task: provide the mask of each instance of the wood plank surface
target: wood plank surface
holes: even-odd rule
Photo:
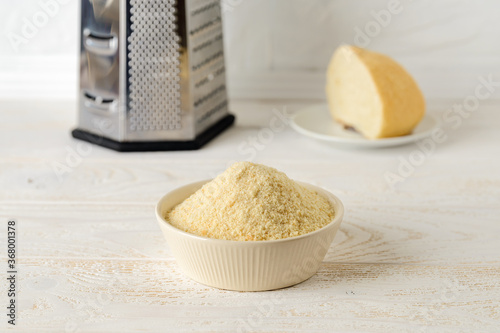
[[[401,207],[397,205],[371,205],[347,205],[347,213],[338,233],[325,258],[327,262],[356,263],[395,263],[399,264],[466,265],[485,264],[500,265],[500,244],[497,240],[500,233],[500,224],[496,215],[498,209],[489,208],[477,209],[449,207]],[[154,205],[144,204],[95,204],[74,203],[58,204],[30,203],[28,207],[21,204],[8,205],[0,204],[0,218],[16,217],[20,231],[19,246],[23,257],[36,258],[70,258],[162,259],[171,257],[154,215]]]
[[[498,329],[500,291],[498,281],[500,266],[480,266],[369,264],[355,264],[325,263],[317,274],[307,281],[294,287],[271,292],[243,293],[219,290],[204,286],[190,280],[181,273],[173,260],[65,259],[47,259],[24,259],[22,271],[24,277],[21,286],[26,292],[20,299],[23,309],[20,313],[20,329],[27,331],[34,328],[40,331],[69,330],[90,332],[157,331],[187,332],[198,331],[229,332],[242,331],[266,332],[270,331],[285,332],[309,331],[324,332],[333,330],[446,332],[473,331],[479,327],[486,329]]]
[[[121,154],[93,146],[61,175],[54,171],[54,164],[68,164],[68,155],[78,150],[80,143],[69,136],[75,117],[74,102],[37,102],[1,101],[0,109],[0,222],[14,217],[18,222],[19,275],[18,332],[334,332],[497,332],[500,324],[500,144],[498,101],[487,101],[457,128],[444,124],[448,140],[438,146],[412,174],[397,184],[391,184],[385,177],[387,172],[397,173],[402,160],[420,147],[414,144],[390,149],[368,150],[338,149],[300,136],[288,126],[261,149],[257,149],[251,159],[283,170],[292,178],[324,187],[340,197],[346,206],[345,219],[317,274],[307,281],[294,287],[271,292],[243,293],[220,290],[204,286],[190,280],[179,269],[155,221],[154,206],[162,194],[187,183],[213,177],[224,170],[232,160],[249,159],[238,148],[269,125],[275,110],[294,113],[314,101],[238,101],[231,104],[238,118],[237,125],[200,151]],[[438,117],[458,100],[430,101],[430,111]],[[5,290],[8,282],[1,278],[0,289]],[[6,233],[1,230],[0,241],[4,245]],[[5,260],[5,251],[0,250],[0,259]]]

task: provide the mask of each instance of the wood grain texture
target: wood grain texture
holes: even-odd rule
[[[383,264],[343,264],[325,263],[317,274],[306,282],[290,288],[271,292],[243,293],[218,290],[192,282],[181,273],[173,260],[47,259],[23,259],[22,269],[23,279],[21,286],[26,292],[19,301],[23,304],[20,328],[27,330],[35,328],[40,331],[63,330],[75,327],[76,331],[95,332],[120,332],[136,330],[157,330],[161,327],[177,332],[207,331],[230,332],[238,331],[281,332],[346,330],[447,332],[470,331],[478,327],[495,329],[500,317],[499,303],[500,293],[498,281],[499,267],[477,266],[439,266]]]
[[[401,207],[397,205],[371,205],[347,205],[347,213],[339,231],[325,258],[329,262],[352,263],[381,263],[445,265],[450,262],[456,265],[500,265],[500,244],[496,241],[500,231],[500,225],[495,214],[498,210],[489,208],[478,209],[445,207]],[[20,222],[20,245],[23,256],[31,258],[46,258],[89,259],[93,258],[140,259],[158,259],[171,258],[170,252],[164,241],[156,221],[153,204],[104,204],[64,203],[60,204],[30,203],[28,208],[22,204],[0,204],[0,218],[6,219],[14,215]]]
[[[191,281],[180,272],[158,227],[154,215],[155,202],[165,193],[187,183],[212,177],[224,170],[231,160],[248,159],[249,155],[240,153],[239,147],[269,125],[275,110],[287,109],[292,114],[304,106],[305,102],[232,102],[232,108],[238,116],[238,124],[199,152],[123,154],[95,147],[59,178],[54,171],[52,163],[67,164],[68,152],[78,150],[79,142],[70,138],[69,130],[73,125],[74,105],[68,102],[0,102],[0,219],[17,218],[19,225],[19,324],[15,332],[302,332],[353,331],[368,332],[496,332],[500,324],[500,171],[500,115],[497,102],[486,102],[457,129],[444,125],[449,139],[441,145],[404,181],[392,187],[383,176],[387,172],[397,172],[401,158],[407,158],[418,146],[414,145],[380,150],[340,150],[302,137],[287,127],[251,156],[252,160],[270,165],[286,172],[290,177],[329,189],[343,200],[347,209],[345,219],[317,274],[304,283],[283,290],[259,293],[241,293],[213,289]],[[461,100],[443,100],[430,103],[430,111],[440,117],[449,106]],[[6,232],[0,231],[0,241],[4,245]],[[0,288],[5,289],[6,280],[1,279]]]

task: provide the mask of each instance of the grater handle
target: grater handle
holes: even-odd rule
[[[106,56],[110,56],[114,55],[117,51],[118,47],[118,39],[114,34],[108,35],[98,35],[92,32],[88,29],[84,29],[84,44],[87,51],[91,52],[98,55]]]

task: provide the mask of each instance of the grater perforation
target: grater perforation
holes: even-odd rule
[[[212,98],[218,94],[225,91],[225,84],[222,84],[211,91],[207,94],[196,100],[194,104],[195,107],[199,107],[199,106]]]
[[[217,42],[222,41],[222,34],[219,34],[215,36],[215,37],[201,43],[193,48],[193,52],[198,52],[206,48],[207,48]]]
[[[210,56],[209,56],[199,63],[195,65],[193,65],[192,70],[195,71],[196,71],[207,65],[216,60],[223,57],[223,55],[224,55],[222,51],[219,51],[214,54]]]
[[[194,17],[202,13],[210,10],[211,9],[219,9],[217,8],[221,6],[220,5],[218,1],[214,1],[216,2],[209,3],[192,11],[191,13],[191,17]]]
[[[153,131],[182,129],[181,116],[180,70],[179,65],[180,50],[179,39],[176,32],[175,15],[171,16],[168,24],[163,24],[159,13],[166,13],[175,14],[175,0],[158,1],[152,0],[130,0],[130,7],[131,19],[132,24],[130,28],[128,57],[129,61],[129,110],[130,116],[129,127],[131,131]],[[163,91],[167,93],[168,98],[164,98]],[[144,119],[140,122],[134,121],[136,119]]]
[[[223,66],[219,68],[212,73],[212,72],[204,76],[203,77],[203,78],[196,82],[194,85],[195,88],[200,88],[204,86],[206,84],[212,81],[216,78],[225,73],[225,67]]]
[[[205,113],[201,115],[197,121],[199,123],[201,123],[205,121],[218,112],[227,108],[228,103],[227,100],[225,100],[223,101],[211,109],[210,109]]]
[[[219,26],[221,22],[221,18],[219,17],[217,17],[199,26],[198,27],[191,30],[190,31],[190,35],[193,36],[206,31],[203,30],[207,30],[212,28],[215,26]]]

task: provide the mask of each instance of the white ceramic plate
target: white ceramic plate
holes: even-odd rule
[[[434,129],[438,127],[439,123],[437,119],[427,113],[420,123],[415,129],[412,134],[399,137],[371,140],[365,138],[361,135],[351,130],[344,129],[343,125],[333,121],[329,112],[327,104],[319,104],[310,106],[302,110],[293,117],[291,125],[298,132],[306,136],[322,141],[332,143],[338,146],[344,146],[352,148],[378,148],[402,145],[417,141],[430,135]]]

